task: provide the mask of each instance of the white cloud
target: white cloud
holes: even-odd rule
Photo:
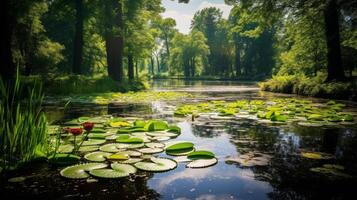
[[[163,14],[162,12],[162,16],[166,18],[168,17],[172,18],[176,20],[177,28],[181,33],[188,34],[190,31],[191,22],[195,13],[198,11],[208,7],[214,7],[218,8],[223,11],[223,18],[227,19],[229,15],[230,11],[232,7],[227,5],[223,3],[211,3],[207,1],[203,1],[197,8],[188,9],[185,13],[170,9],[167,9]]]
[[[221,10],[222,12],[223,10],[223,18],[228,19],[229,14],[232,8],[232,6],[227,5],[223,3],[217,4],[219,3],[212,3],[205,1],[203,2],[199,5],[198,11],[199,10],[201,10],[205,8],[211,7],[215,7]]]
[[[162,12],[162,17],[167,18],[172,18],[176,20],[176,26],[177,28],[181,33],[188,34],[190,30],[191,23],[192,17],[193,19],[193,14],[186,14],[180,13],[177,11],[172,10],[168,10],[163,13]]]

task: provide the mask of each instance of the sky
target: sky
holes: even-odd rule
[[[165,12],[161,14],[164,18],[170,17],[176,20],[176,27],[181,33],[188,34],[190,30],[191,20],[192,20],[195,13],[196,12],[204,8],[211,7],[216,7],[223,11],[223,18],[227,19],[229,15],[230,11],[232,7],[225,4],[223,0],[189,0],[191,1],[187,4],[183,3],[178,3],[178,0],[162,0],[163,7],[165,8]]]

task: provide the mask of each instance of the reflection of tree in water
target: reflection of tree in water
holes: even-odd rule
[[[192,129],[193,135],[198,136],[196,137],[212,138],[217,137],[221,134],[226,131],[226,123],[224,122],[211,121],[208,121],[204,122],[196,122],[192,124]]]
[[[332,199],[330,198],[342,199],[346,198],[352,193],[357,193],[353,187],[357,182],[356,178],[346,179],[326,176],[309,171],[310,168],[320,166],[327,163],[335,163],[344,165],[349,173],[356,175],[357,155],[357,143],[356,132],[348,129],[325,128],[325,129],[305,128],[293,128],[289,127],[285,130],[281,128],[271,127],[267,125],[249,125],[241,124],[229,126],[228,132],[231,136],[232,143],[236,144],[237,152],[243,154],[249,152],[255,152],[268,153],[273,156],[270,162],[267,166],[254,166],[248,167],[254,172],[256,180],[267,181],[274,187],[274,191],[269,194],[270,199]],[[304,159],[299,155],[302,149],[308,151],[318,151],[327,153],[331,153],[336,156],[337,160],[324,161]],[[350,171],[348,168],[354,168]]]
[[[140,173],[130,178],[123,178],[110,180],[102,179],[98,179],[98,182],[89,183],[86,179],[82,180],[74,180],[66,179],[60,176],[56,168],[49,167],[47,163],[34,164],[30,167],[27,167],[28,172],[21,171],[21,175],[29,175],[28,171],[36,175],[27,178],[25,182],[19,183],[10,183],[6,180],[14,175],[7,177],[1,177],[1,183],[0,192],[3,199],[89,199],[121,199],[125,200],[140,199],[159,199],[161,195],[154,190],[149,188],[148,189],[147,181],[153,177],[153,173]]]

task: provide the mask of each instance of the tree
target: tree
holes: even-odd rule
[[[83,19],[83,0],[77,0],[75,1],[76,19],[75,32],[74,45],[73,52],[74,50],[73,56],[74,54],[73,63],[73,73],[77,74],[81,74],[81,68],[83,57],[82,59],[83,53]]]
[[[192,31],[189,35],[185,35],[178,33],[174,36],[172,41],[173,45],[172,51],[172,55],[170,61],[171,63],[175,63],[177,72],[183,71],[184,77],[193,77],[197,75],[198,65],[202,65],[209,52],[209,48],[207,44],[207,40],[202,32],[196,31]]]
[[[218,25],[219,23],[222,19],[222,13],[219,9],[214,7],[209,7],[211,8],[205,8],[195,13],[194,17],[191,23],[191,29],[199,31],[203,33],[207,39],[207,43],[209,47],[210,51],[209,55],[208,56],[209,67],[207,67],[207,74],[213,75],[217,73],[219,70],[217,65],[216,64],[216,59],[218,58],[217,54],[219,53],[217,48],[220,44],[220,41],[217,40],[216,33],[218,29]]]
[[[345,79],[341,56],[340,44],[339,21],[339,5],[337,4],[337,0],[317,0],[309,1],[301,0],[297,1],[289,0],[282,0],[278,1],[268,0],[260,0],[256,1],[250,0],[225,0],[226,3],[231,4],[236,4],[240,5],[253,17],[258,18],[262,26],[270,26],[275,23],[284,16],[291,15],[298,17],[304,15],[306,9],[311,8],[317,9],[324,14],[324,26],[326,38],[327,52],[326,56],[328,61],[327,63],[328,73],[327,81],[337,80],[341,80]],[[340,2],[344,4],[344,1]]]
[[[124,44],[123,21],[123,0],[109,0],[104,2],[105,27],[105,37],[104,35],[105,40],[107,56],[108,74],[113,80],[120,82],[123,80],[123,64],[122,62],[124,50]]]
[[[3,0],[0,4],[1,21],[3,32],[3,36],[0,37],[0,46],[1,50],[0,63],[0,75],[2,79],[6,81],[10,81],[13,77],[15,72],[14,66],[11,49],[11,45],[13,29],[14,22],[15,24],[14,16],[12,16],[12,12],[10,11],[11,1],[9,0]]]

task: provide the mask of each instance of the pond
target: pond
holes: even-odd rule
[[[164,120],[181,128],[181,134],[172,140],[192,142],[196,149],[204,149],[213,152],[218,161],[215,165],[204,168],[188,168],[186,162],[179,162],[175,169],[161,173],[140,172],[133,176],[111,180],[95,178],[77,180],[67,179],[61,176],[60,171],[65,167],[55,167],[43,162],[33,163],[22,170],[10,173],[1,179],[1,195],[12,199],[19,198],[54,199],[76,199],[81,198],[94,199],[209,199],[345,199],[357,194],[355,187],[357,182],[357,126],[355,122],[345,123],[327,123],[320,126],[310,126],[309,122],[303,123],[296,121],[277,123],[257,118],[255,114],[242,112],[240,117],[220,116],[212,117],[211,112],[179,116],[173,115],[180,106],[211,102],[218,104],[248,100],[255,100],[273,104],[276,99],[285,99],[283,102],[291,102],[287,99],[297,99],[303,101],[311,101],[311,105],[322,109],[327,100],[259,92],[256,83],[242,82],[162,80],[158,80],[151,83],[153,90],[192,93],[196,95],[189,98],[173,100],[161,100],[148,103],[111,103],[107,105],[83,104],[77,103],[64,111],[63,107],[48,105],[45,110],[50,119],[56,124],[86,116],[93,117],[108,115],[123,117]],[[357,106],[351,102],[335,102],[345,104],[343,112],[352,113],[356,121]],[[6,180],[13,177],[25,177],[23,181],[13,183]],[[175,158],[162,153],[154,154],[160,157]]]

